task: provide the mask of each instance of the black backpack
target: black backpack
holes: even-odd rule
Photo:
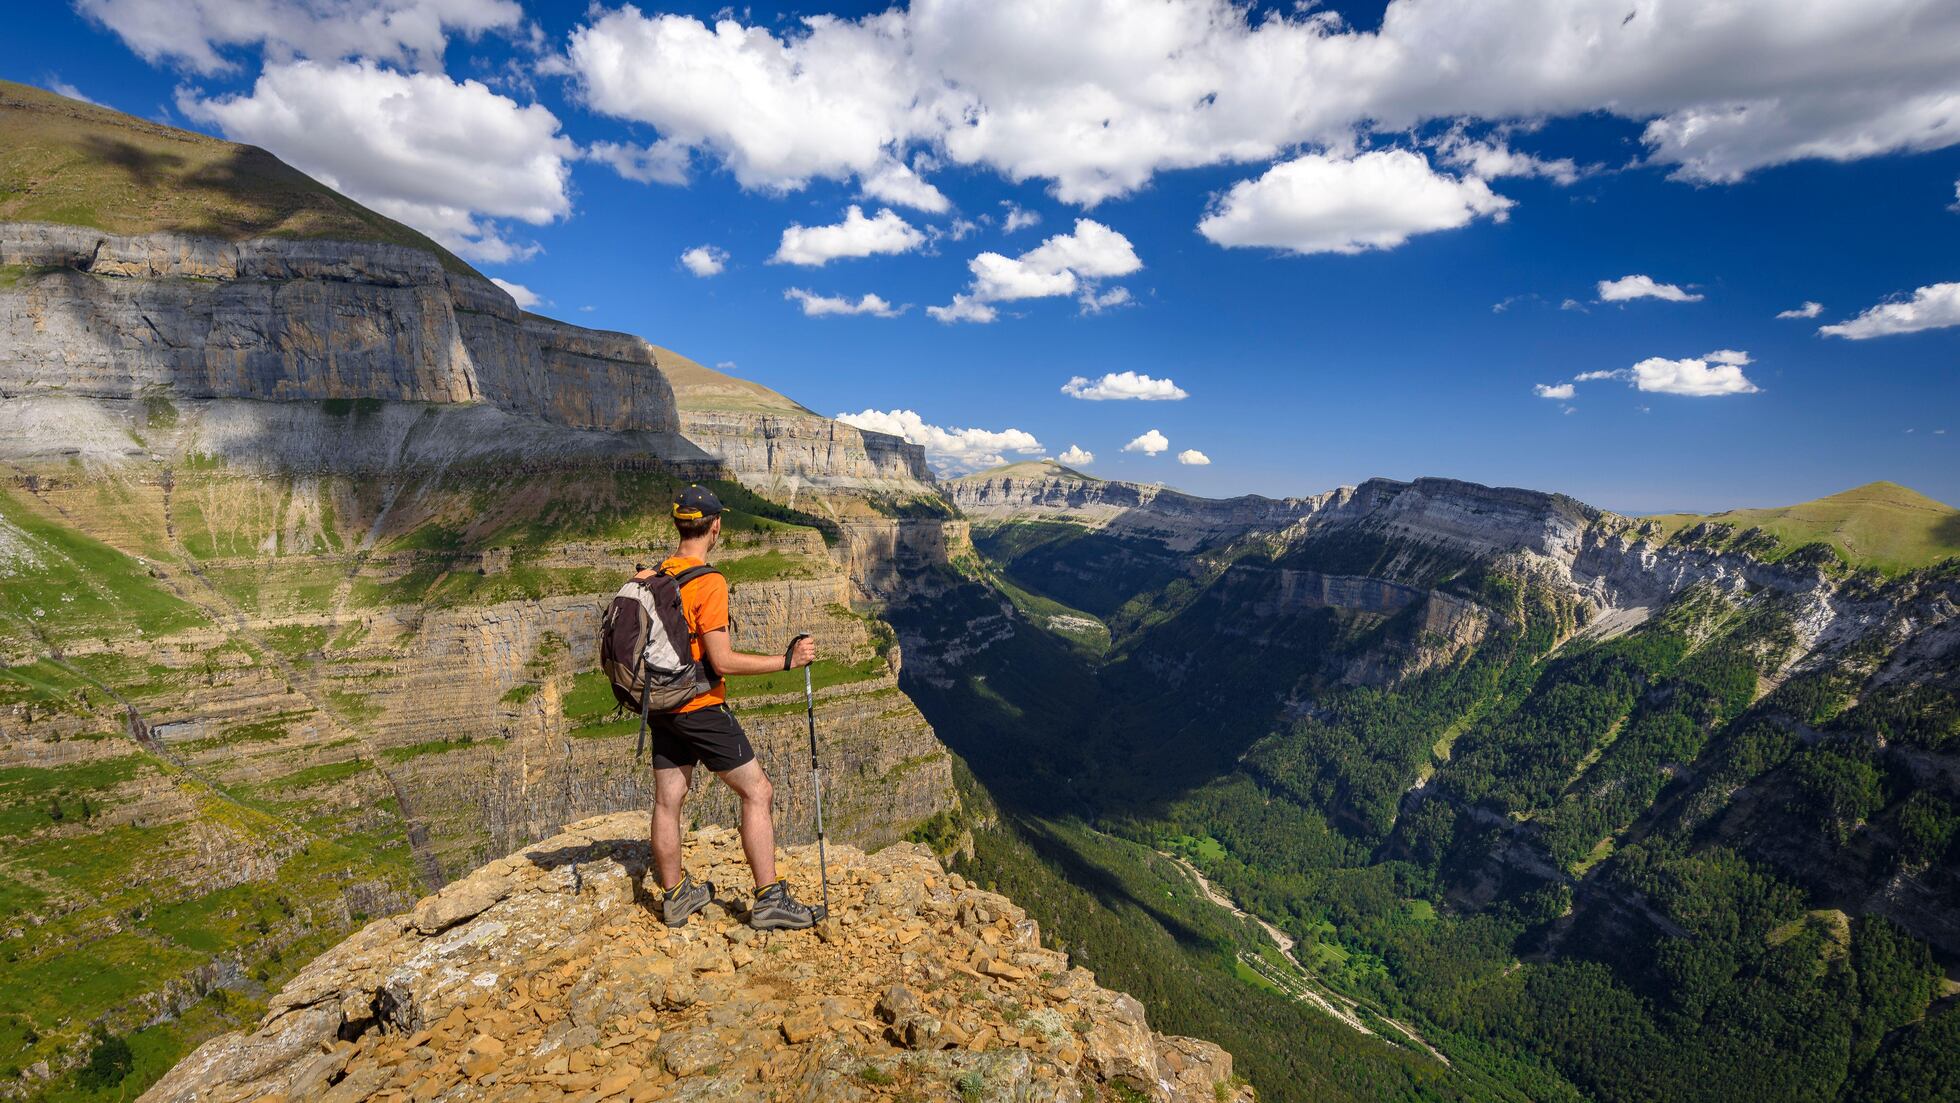
[[[680,590],[695,578],[720,572],[704,564],[672,575],[664,570],[628,580],[608,604],[601,622],[599,666],[607,675],[618,704],[642,714],[641,738],[643,743],[646,718],[651,712],[670,712],[711,688],[715,678],[706,663],[693,660],[690,644],[693,635],[687,623]]]

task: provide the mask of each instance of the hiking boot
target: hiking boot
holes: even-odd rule
[[[761,930],[790,930],[811,928],[824,918],[824,909],[803,904],[792,897],[785,881],[780,879],[758,891],[750,911],[749,926]]]
[[[660,901],[663,920],[669,927],[678,927],[686,925],[688,918],[708,904],[713,897],[714,887],[712,882],[695,882],[690,874],[684,874],[682,881],[674,887],[664,892]]]

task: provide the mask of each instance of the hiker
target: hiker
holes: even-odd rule
[[[723,506],[710,490],[692,485],[678,495],[671,511],[680,541],[674,555],[636,577],[644,580],[658,572],[687,577],[679,588],[694,661],[705,665],[709,687],[677,708],[649,715],[656,796],[651,818],[652,867],[661,888],[661,911],[666,924],[677,927],[712,900],[714,884],[694,881],[682,868],[680,814],[698,762],[731,787],[741,801],[740,832],[757,887],[748,922],[757,929],[803,929],[822,919],[817,910],[794,899],[785,881],[777,877],[771,804],[774,790],[742,729],[726,703],[725,676],[773,673],[810,665],[815,659],[815,642],[800,635],[782,655],[763,655],[736,651],[729,642],[728,585],[719,573],[704,567],[720,536]]]

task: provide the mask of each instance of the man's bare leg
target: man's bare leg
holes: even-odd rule
[[[774,853],[775,846],[771,805],[773,797],[773,786],[757,760],[752,760],[735,769],[718,775],[741,799],[740,830],[746,855],[753,871],[757,888],[767,887],[776,880]]]
[[[650,829],[651,852],[654,872],[663,891],[679,884],[683,875],[681,856],[680,814],[691,784],[692,766],[655,768],[655,796]]]

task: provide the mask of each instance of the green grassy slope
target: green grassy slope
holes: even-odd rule
[[[166,126],[20,84],[0,80],[0,220],[52,222],[85,226],[123,235],[170,231],[238,240],[266,236],[385,242],[432,252],[453,272],[475,271],[426,236],[348,199],[261,149]]]
[[[1755,527],[1768,531],[1787,550],[1818,542],[1828,543],[1856,567],[1870,566],[1890,574],[1925,566],[1960,553],[1960,510],[1894,483],[1880,481],[1792,506],[1732,510],[1710,515],[1668,514],[1646,518],[1660,523],[1669,538],[1703,521],[1732,525],[1739,533]]]

